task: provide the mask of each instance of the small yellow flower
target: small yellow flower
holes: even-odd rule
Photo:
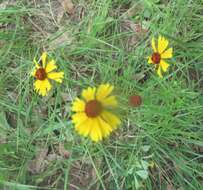
[[[169,43],[168,40],[161,36],[159,36],[158,41],[158,46],[156,46],[155,41],[155,40],[153,37],[151,43],[154,53],[149,57],[148,62],[149,64],[153,64],[156,65],[157,73],[162,79],[163,75],[162,77],[162,71],[165,72],[166,72],[169,66],[169,64],[163,59],[167,59],[172,57],[173,49],[171,48],[167,49]]]
[[[115,108],[116,107],[118,103],[115,96],[111,95],[112,91],[113,91],[114,87],[109,84],[102,84],[97,88],[92,88],[90,87],[82,91],[82,99],[76,98],[72,105],[72,111],[76,112],[72,117],[72,121],[75,125],[75,130],[81,135],[86,136],[84,137],[89,136],[93,141],[97,142],[110,135],[111,132],[116,129],[121,122],[120,120],[115,114],[111,113],[109,109]]]
[[[32,76],[35,77],[34,88],[39,94],[43,96],[47,96],[48,92],[51,90],[52,86],[49,79],[55,80],[57,82],[62,83],[62,79],[64,78],[64,72],[54,72],[57,68],[56,64],[54,60],[52,60],[47,63],[47,54],[45,51],[42,55],[39,64],[34,58],[34,62],[35,66],[33,73],[32,71]]]

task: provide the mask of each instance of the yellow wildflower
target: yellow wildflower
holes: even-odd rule
[[[155,40],[153,37],[151,43],[154,53],[149,57],[148,62],[149,64],[153,64],[156,65],[157,73],[162,79],[163,75],[162,77],[162,71],[165,72],[166,72],[169,66],[169,64],[164,60],[172,57],[173,50],[174,49],[170,48],[167,49],[169,43],[168,40],[161,36],[159,36],[158,41],[158,46],[156,46],[155,41]]]
[[[35,67],[33,73],[32,71],[32,76],[35,77],[34,88],[39,94],[43,96],[47,96],[52,87],[52,85],[50,82],[50,80],[54,80],[57,82],[62,83],[62,79],[64,78],[64,72],[55,72],[54,70],[58,69],[57,68],[55,61],[53,59],[47,63],[47,54],[45,51],[42,55],[39,64],[34,58]]]
[[[111,132],[116,129],[121,122],[119,118],[109,110],[116,107],[118,103],[115,96],[111,95],[112,91],[113,91],[114,87],[109,84],[102,84],[97,88],[92,88],[90,87],[82,91],[82,99],[76,98],[72,106],[72,111],[76,112],[72,117],[72,121],[75,125],[75,128],[77,132],[81,135],[86,136],[84,137],[89,136],[93,141],[97,142],[110,135]]]

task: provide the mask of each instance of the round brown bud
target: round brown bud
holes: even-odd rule
[[[135,107],[137,107],[141,105],[142,104],[142,100],[141,96],[137,95],[133,95],[129,97],[129,102],[130,106]]]

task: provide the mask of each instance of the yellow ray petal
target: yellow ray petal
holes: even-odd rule
[[[37,69],[36,68],[31,72],[31,76],[35,77]]]
[[[86,121],[84,128],[85,126],[85,129],[83,133],[85,137],[88,136],[92,128],[92,124],[93,120],[91,118],[87,118],[89,119]]]
[[[167,47],[169,42],[168,41],[168,40],[161,36],[159,36],[158,41],[158,53],[162,54],[165,50]]]
[[[82,97],[87,101],[94,100],[95,98],[95,96],[96,88],[94,88],[88,87],[88,88],[82,91]]]
[[[161,71],[161,66],[159,66],[157,70],[157,74],[158,74],[160,78],[163,78]]]
[[[170,48],[168,49],[161,54],[161,58],[166,59],[173,57],[172,56],[173,50],[174,49]]]
[[[75,125],[75,129],[79,134],[84,136],[84,132],[86,125],[87,120],[86,122],[85,120],[85,122],[79,125],[77,125],[79,124]]]
[[[113,90],[114,88],[115,87],[109,84],[101,84],[98,88],[96,95],[96,98],[97,100],[101,100],[105,98],[110,95],[110,94]]]
[[[78,112],[80,113],[76,113],[72,115],[72,122],[77,125],[81,125],[83,123],[88,119],[87,115],[83,112]]]
[[[151,41],[151,45],[154,52],[157,52],[156,45],[155,46],[155,41],[154,36]]]
[[[92,123],[92,127],[90,132],[90,136],[92,140],[93,141],[97,142],[101,140],[102,140],[102,134],[98,120],[98,118],[94,118]]]
[[[48,78],[56,81],[57,82],[62,83],[62,79],[64,78],[64,72],[50,72],[52,73],[48,73],[47,76]]]
[[[82,100],[78,98],[77,97],[73,103],[72,107],[72,111],[77,112],[83,112],[85,109],[85,102]]]
[[[160,65],[163,71],[166,72],[169,66],[170,65],[163,60],[161,60],[160,63]]]
[[[115,115],[108,111],[103,111],[101,115],[104,120],[105,121],[114,129],[116,129],[121,122],[119,118]]]
[[[57,69],[57,67],[54,60],[51,60],[47,65],[45,69],[46,71],[46,73],[48,73],[56,69]]]
[[[47,80],[49,79],[46,79],[42,81],[40,80],[36,80],[34,83],[34,88],[39,94],[43,96],[47,96],[48,92],[50,91],[52,86],[51,85],[49,81]]]
[[[40,68],[40,67],[37,61],[36,62],[36,58],[35,57],[33,61],[37,70],[38,69]]]
[[[42,67],[45,68],[46,67],[46,63],[47,53],[45,52],[44,51],[41,57],[42,63]]]
[[[43,82],[39,80],[36,80],[34,83],[34,89],[38,92],[40,88],[42,85],[41,83]]]
[[[80,125],[76,125],[75,128],[77,132],[81,135],[86,136],[84,137],[88,136],[89,132],[90,133],[92,126],[92,120],[93,119],[89,118],[81,124]]]
[[[154,63],[153,62],[151,58],[151,56],[149,56],[148,59],[148,63],[150,64]]]
[[[100,100],[102,103],[102,105],[107,107],[110,106],[117,106],[118,104],[118,103],[115,96],[110,96],[102,100]]]
[[[111,126],[100,117],[98,117],[99,125],[100,123],[100,128],[102,132],[103,137],[105,137],[109,136],[109,135],[113,130]]]
[[[95,129],[91,129],[90,133],[90,137],[92,141],[98,142],[99,140],[99,138],[96,130]]]

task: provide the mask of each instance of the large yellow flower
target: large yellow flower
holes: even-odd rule
[[[40,60],[39,63],[34,59],[35,67],[33,73],[32,71],[32,76],[34,76],[36,80],[35,80],[34,84],[34,88],[40,95],[45,96],[47,95],[50,90],[51,90],[52,86],[49,79],[55,80],[57,82],[62,83],[62,79],[64,78],[64,72],[54,72],[57,68],[56,64],[54,60],[52,60],[47,63],[47,54],[45,51],[42,55]]]
[[[115,96],[111,95],[112,90],[113,91],[114,87],[109,84],[102,84],[97,88],[92,88],[90,87],[82,91],[82,99],[76,98],[72,106],[72,111],[76,112],[72,117],[72,121],[75,125],[75,128],[77,132],[81,135],[86,136],[84,137],[89,136],[92,140],[96,142],[101,140],[105,137],[109,136],[112,131],[116,129],[121,122],[119,118],[114,114],[110,112],[110,108],[111,109],[116,107],[118,103]]]
[[[149,64],[153,64],[156,65],[157,73],[162,79],[163,75],[162,77],[162,71],[165,72],[166,72],[169,66],[169,64],[163,59],[167,59],[172,57],[173,49],[171,48],[167,49],[169,43],[168,40],[161,36],[159,36],[158,41],[158,46],[156,46],[155,41],[155,40],[153,37],[151,43],[153,51],[154,51],[152,55],[149,57],[148,62]]]

